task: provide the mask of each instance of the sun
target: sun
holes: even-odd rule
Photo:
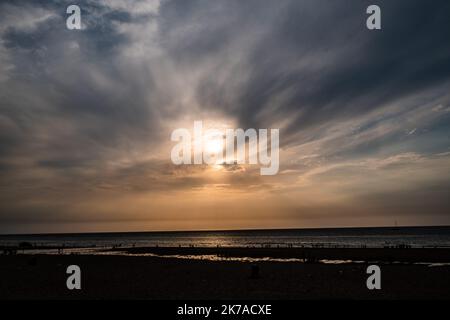
[[[222,152],[223,150],[223,139],[215,138],[217,139],[212,139],[208,138],[210,139],[205,139],[204,148],[205,151],[211,154],[217,154]]]

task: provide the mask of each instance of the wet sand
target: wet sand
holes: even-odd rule
[[[282,262],[264,262],[250,263],[231,261],[188,260],[184,259],[137,256],[97,255],[14,255],[12,256],[0,256],[0,299],[450,299],[450,266],[429,267],[425,265],[380,263],[382,274],[382,290],[369,291],[366,287],[366,263],[337,265],[316,263]],[[82,289],[70,291],[66,287],[66,267],[72,264],[80,266],[82,273]],[[268,252],[249,249],[239,249],[232,254],[237,255],[239,250],[245,250],[246,256],[261,255],[267,256]],[[174,248],[168,252],[166,248],[141,249],[135,248],[134,251],[142,251],[157,250],[159,254],[175,252],[180,253],[180,248]],[[366,260],[383,255],[368,249],[361,249],[358,260],[362,258],[362,252],[366,252]],[[326,249],[332,251],[342,259],[350,258],[350,253],[343,254],[342,249]],[[418,257],[418,252],[400,253],[398,250],[394,260],[407,255]],[[181,248],[205,254],[210,252],[204,248]],[[252,277],[251,270],[254,265],[258,265],[259,277]],[[323,257],[330,257],[331,252],[321,251]],[[381,249],[385,251],[384,255],[390,256],[391,252]],[[291,257],[295,252],[289,248]],[[429,250],[422,254],[431,255]],[[443,248],[441,260],[445,257]],[[352,257],[356,257],[353,250]]]
[[[207,248],[201,247],[137,247],[135,248],[118,248],[105,250],[111,252],[125,252],[131,254],[145,254],[170,255],[216,255],[222,257],[240,257],[263,258],[267,257],[279,259],[287,259],[291,258],[304,260],[304,262],[316,262],[320,260],[346,260],[370,262],[383,262],[387,263],[396,262],[404,262],[408,263],[423,262],[442,262],[446,263],[450,262],[450,248],[343,248],[255,248],[233,247],[211,247]]]

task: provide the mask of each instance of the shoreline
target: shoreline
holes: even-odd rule
[[[325,261],[342,261],[358,263],[375,263],[390,264],[394,263],[413,264],[423,263],[434,264],[450,264],[450,248],[329,248],[267,248],[221,247],[161,247],[157,246],[149,247],[73,247],[53,246],[55,247],[1,249],[3,256],[24,255],[103,255],[130,256],[150,256],[164,258],[179,258],[201,260],[224,261],[266,261],[313,263],[319,263]]]
[[[322,260],[344,260],[370,262],[373,261],[389,263],[395,262],[414,263],[423,262],[446,263],[450,263],[450,249],[444,248],[431,248],[427,249],[417,248],[252,248],[230,247],[217,247],[213,248],[207,247],[135,247],[133,248],[115,248],[104,250],[104,252],[123,252],[131,255],[136,254],[152,254],[164,256],[178,255],[185,256],[210,255],[216,255],[219,257],[230,258],[234,257],[239,258],[245,257],[252,258],[296,259],[299,259],[306,263],[313,263]]]

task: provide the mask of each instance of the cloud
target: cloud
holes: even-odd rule
[[[14,70],[14,65],[8,49],[7,44],[3,39],[4,34],[11,31],[29,33],[35,31],[38,26],[55,17],[54,13],[43,8],[33,6],[28,4],[24,6],[19,6],[7,3],[3,3],[0,7],[0,30],[0,83],[7,81],[11,72]]]
[[[370,220],[376,204],[393,203],[388,212],[411,210],[404,192],[433,194],[430,198],[442,208],[446,208],[442,190],[448,190],[442,179],[448,166],[450,115],[450,50],[448,21],[449,1],[437,0],[431,5],[421,0],[381,1],[383,30],[375,32],[365,29],[367,1],[288,0],[172,1],[80,1],[84,30],[70,31],[65,28],[65,2],[47,1],[43,3],[24,1],[8,1],[0,4],[0,187],[3,193],[0,220],[14,222],[16,211],[20,221],[38,219],[46,211],[47,221],[88,221],[87,213],[75,218],[75,204],[87,197],[86,212],[102,211],[106,220],[109,212],[100,205],[114,196],[125,203],[144,194],[150,198],[179,192],[186,197],[209,190],[216,195],[240,197],[244,192],[250,200],[271,207],[268,203],[281,201],[283,190],[289,199],[285,206],[272,206],[280,219],[300,219],[314,212],[340,212],[352,206],[362,206],[358,213]],[[252,167],[224,166],[216,172],[204,167],[175,167],[170,164],[170,131],[181,126],[191,126],[193,120],[225,120],[240,128],[280,128],[281,166],[279,176],[261,178]],[[128,219],[145,219],[137,207]],[[158,201],[162,211],[174,200]],[[330,204],[330,208],[319,207],[322,200]],[[312,202],[310,207],[300,206],[301,201]],[[440,214],[435,218],[436,224],[444,221]],[[414,212],[426,209],[418,203]],[[417,170],[416,179],[410,178],[412,170]],[[156,220],[153,210],[146,218]]]

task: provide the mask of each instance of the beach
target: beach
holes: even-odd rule
[[[183,299],[187,300],[206,299],[389,299],[450,299],[450,266],[444,262],[450,259],[449,249],[378,249],[345,250],[341,249],[310,249],[303,251],[297,249],[211,248],[129,248],[108,250],[101,254],[21,254],[0,256],[0,299]],[[382,290],[368,290],[366,286],[367,275],[366,270],[374,258],[381,269]],[[70,265],[78,265],[81,270],[82,290],[67,290],[66,285],[66,268]],[[291,258],[314,257],[304,262]],[[211,260],[210,256],[221,257],[217,261]],[[420,259],[431,263],[419,264]],[[341,258],[325,264],[329,259]]]

